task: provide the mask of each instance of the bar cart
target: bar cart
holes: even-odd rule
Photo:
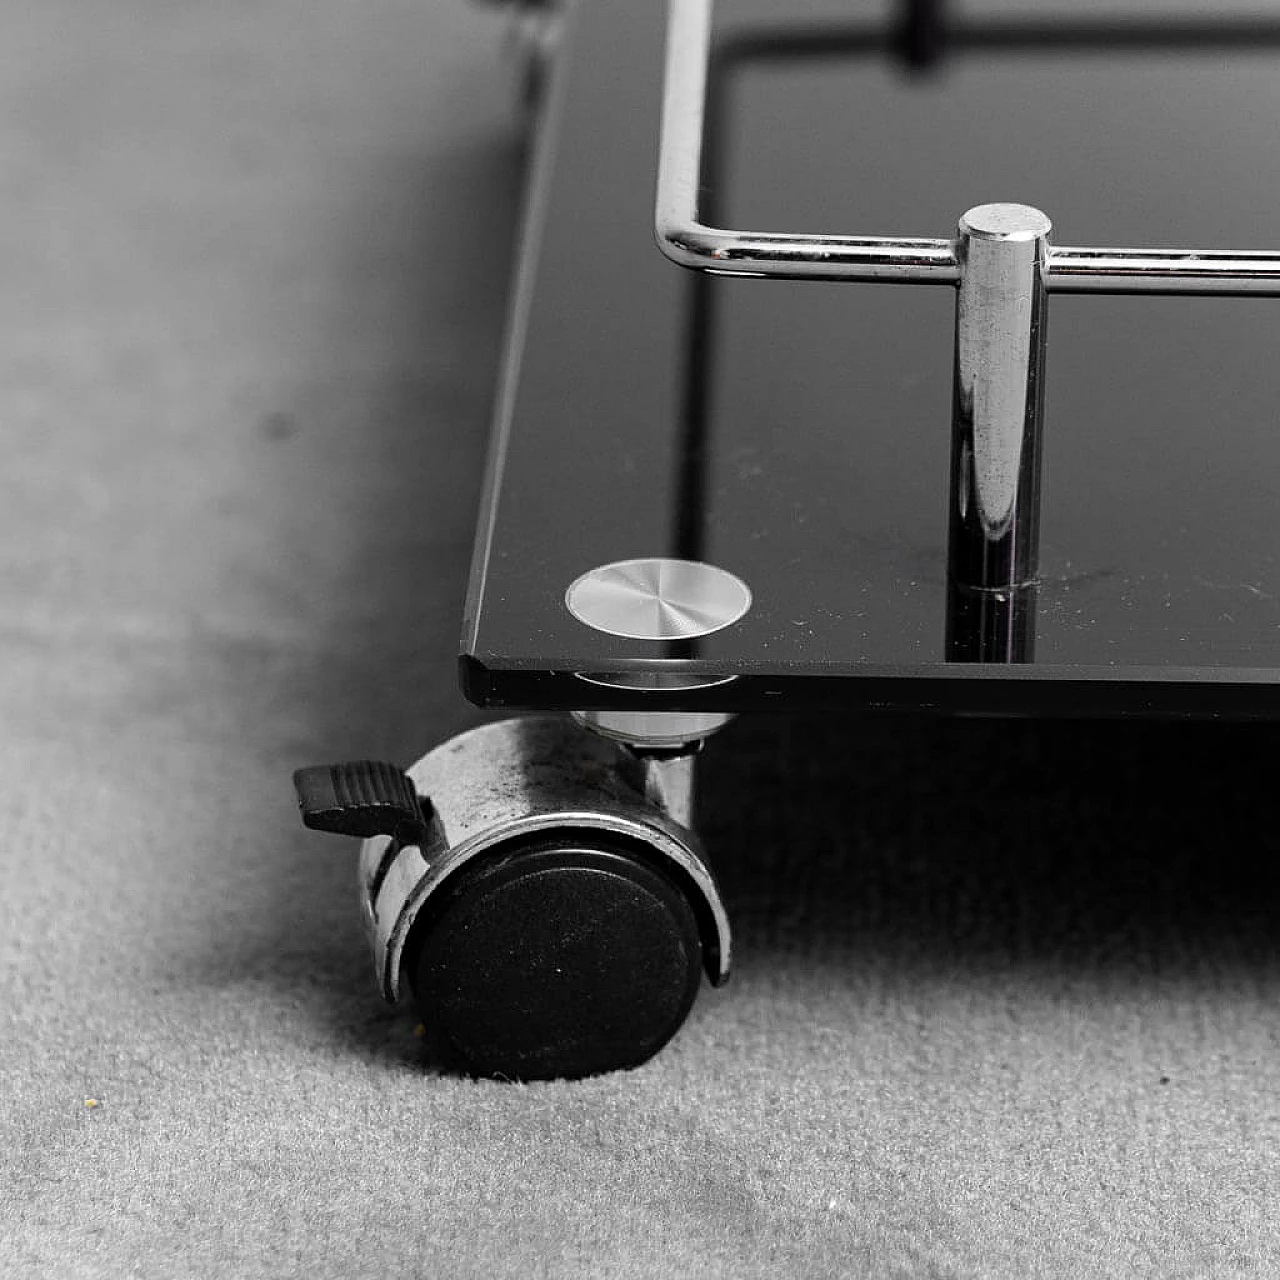
[[[731,927],[710,864],[693,831],[694,764],[703,744],[735,713],[819,708],[845,716],[898,710],[970,716],[1280,717],[1280,440],[1275,373],[1280,251],[1230,248],[1274,239],[1280,103],[1272,72],[1280,21],[1170,15],[951,17],[936,0],[861,17],[834,0],[788,5],[702,0],[514,5],[524,44],[533,161],[459,662],[464,694],[481,707],[536,712],[488,723],[439,746],[408,770],[370,761],[298,770],[295,780],[306,825],[361,838],[359,889],[379,986],[391,1002],[409,985],[423,1015],[478,1073],[525,1079],[581,1075],[643,1063],[680,1028],[701,983],[729,976]],[[1054,228],[1073,238],[1154,248],[1064,247]],[[943,289],[847,289],[850,283],[947,286]]]

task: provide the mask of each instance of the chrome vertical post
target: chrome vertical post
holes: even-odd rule
[[[1030,661],[1034,635],[1035,584],[1038,565],[1041,435],[1047,314],[1048,218],[1037,209],[1017,204],[988,204],[971,209],[960,219],[956,253],[960,271],[957,304],[952,450],[949,566],[948,657],[958,661]]]

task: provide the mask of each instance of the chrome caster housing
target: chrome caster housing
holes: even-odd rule
[[[728,977],[730,940],[726,914],[713,876],[689,823],[692,751],[643,753],[558,717],[532,717],[489,723],[442,744],[404,774],[391,765],[365,762],[297,771],[295,782],[307,826],[365,838],[358,863],[364,920],[380,987],[387,1001],[398,1001],[406,976],[428,1030],[445,1039],[477,1074],[526,1079],[581,1076],[640,1064],[677,1031],[693,1003],[703,969],[716,986]]]

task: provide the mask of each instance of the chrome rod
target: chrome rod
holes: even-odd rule
[[[782,232],[733,230],[704,224],[699,214],[708,71],[711,47],[713,0],[670,0],[655,226],[659,246],[668,257],[683,266],[726,275],[956,285],[961,281],[956,241],[932,238],[798,234]],[[1280,296],[1280,251],[1060,248],[1049,250],[1045,272],[1046,287],[1051,291],[1078,292]]]
[[[1110,248],[1073,248],[1057,246],[1051,249],[1048,264],[1048,287],[1056,292],[1115,294],[1132,293],[1280,296],[1280,251],[1178,250]]]
[[[958,240],[961,281],[957,293],[953,413],[949,574],[953,582],[972,589],[1005,591],[1031,583],[1037,574],[1040,450],[1047,316],[1045,277],[1050,221],[1040,210],[1017,204],[988,204],[971,209],[960,219]]]

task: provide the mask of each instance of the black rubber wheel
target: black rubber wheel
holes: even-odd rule
[[[415,928],[408,954],[408,973],[428,1033],[446,1038],[476,1074],[523,1080],[579,1077],[639,1065],[659,1050],[681,1026],[698,992],[702,963],[698,925],[686,896],[656,858],[592,832],[553,837],[477,859],[445,884]]]

